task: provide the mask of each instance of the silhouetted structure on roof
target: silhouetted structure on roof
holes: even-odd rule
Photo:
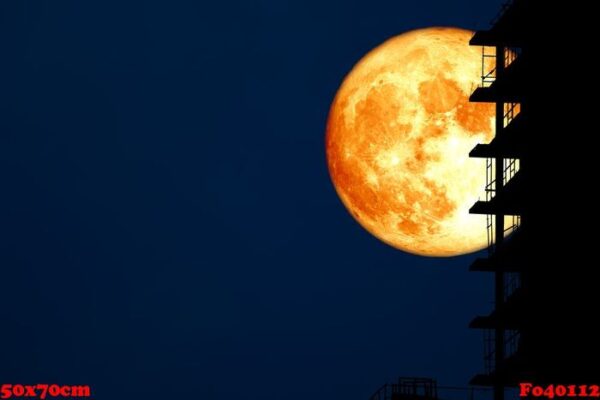
[[[438,395],[437,384],[435,380],[428,378],[412,378],[400,377],[396,383],[385,384],[372,395],[370,400],[438,400]]]

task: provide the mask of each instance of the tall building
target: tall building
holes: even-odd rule
[[[494,281],[493,308],[489,314],[475,317],[470,324],[471,328],[482,330],[484,339],[484,369],[470,380],[472,385],[493,387],[495,400],[503,400],[506,387],[515,387],[521,382],[533,382],[541,384],[567,384],[598,383],[600,368],[590,360],[598,360],[599,339],[588,319],[598,314],[597,304],[600,293],[589,286],[595,275],[590,265],[581,265],[578,252],[582,251],[573,239],[572,220],[584,223],[584,206],[577,201],[568,180],[578,174],[571,159],[579,152],[574,151],[575,133],[558,127],[574,117],[562,103],[575,101],[564,94],[568,80],[558,66],[563,56],[558,45],[550,51],[541,50],[551,39],[547,37],[553,25],[560,26],[560,21],[546,21],[544,30],[536,22],[545,3],[535,0],[515,0],[506,4],[489,29],[476,32],[469,44],[482,47],[482,84],[472,93],[470,101],[496,104],[495,137],[490,143],[477,145],[468,155],[487,159],[487,181],[484,200],[474,204],[469,212],[488,216],[488,257],[477,259],[469,270],[493,274]],[[545,82],[542,76],[554,76]]]
[[[496,109],[495,136],[491,142],[478,144],[468,156],[486,159],[487,180],[482,199],[473,205],[470,213],[487,215],[488,247],[487,256],[475,260],[470,267],[471,272],[489,274],[494,282],[493,305],[487,314],[473,317],[470,327],[481,331],[484,345],[483,366],[470,380],[471,386],[492,389],[495,400],[503,400],[507,389],[526,381],[540,385],[600,385],[600,333],[597,328],[600,314],[600,280],[598,272],[596,206],[597,159],[595,141],[597,120],[590,73],[585,58],[576,57],[569,43],[590,38],[572,26],[574,10],[592,13],[592,6],[576,1],[554,2],[539,0],[512,0],[505,4],[488,29],[476,32],[469,44],[481,47],[482,61],[481,83],[471,95],[470,101],[493,103]]]
[[[494,308],[488,315],[474,317],[469,327],[482,330],[484,338],[484,370],[471,379],[471,385],[493,386],[495,400],[503,400],[505,386],[515,386],[520,379],[520,358],[522,350],[523,324],[519,315],[522,310],[524,277],[522,251],[528,221],[525,196],[528,161],[526,137],[531,129],[529,110],[529,98],[524,81],[528,78],[527,60],[529,56],[526,29],[530,3],[526,0],[517,0],[505,6],[489,30],[477,31],[469,44],[482,47],[482,65],[481,84],[471,95],[470,102],[495,103],[495,137],[490,143],[477,145],[468,156],[486,159],[486,176],[485,199],[474,204],[470,213],[487,215],[488,257],[476,259],[470,270],[493,273],[494,279]]]

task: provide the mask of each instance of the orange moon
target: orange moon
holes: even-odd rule
[[[468,210],[483,193],[485,182],[485,160],[468,158],[468,153],[476,144],[489,142],[493,138],[495,109],[492,104],[470,103],[467,98],[481,80],[481,49],[468,44],[473,32],[456,28],[428,28],[409,32],[390,39],[371,51],[358,62],[344,80],[333,101],[327,122],[326,152],[329,171],[336,190],[344,205],[360,225],[382,241],[400,250],[419,255],[442,257],[464,254],[479,250],[487,245],[485,216],[469,214]]]

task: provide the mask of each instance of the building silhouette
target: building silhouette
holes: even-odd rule
[[[595,280],[593,269],[581,265],[577,253],[582,250],[573,239],[564,237],[574,233],[572,221],[585,222],[579,217],[584,209],[567,181],[569,177],[581,175],[572,159],[582,152],[573,149],[574,139],[568,132],[557,127],[575,117],[563,103],[573,101],[573,97],[563,94],[568,75],[560,69],[558,59],[564,59],[558,46],[548,52],[547,45],[552,25],[560,25],[561,19],[541,27],[536,22],[547,3],[535,0],[513,0],[505,5],[489,29],[476,32],[469,44],[482,47],[482,83],[470,96],[470,101],[493,103],[496,109],[495,137],[490,143],[477,145],[468,155],[487,159],[487,179],[484,200],[474,204],[469,212],[488,216],[488,257],[477,259],[469,270],[491,273],[494,278],[494,307],[488,315],[474,317],[469,326],[483,331],[485,369],[471,379],[472,385],[493,387],[495,400],[503,400],[505,387],[515,387],[521,382],[533,382],[541,384],[583,384],[598,383],[600,367],[591,360],[598,360],[598,337],[588,319],[598,314],[598,292],[587,285]]]
[[[564,46],[557,43],[551,33],[560,30],[568,12],[578,4],[546,2],[539,0],[512,0],[505,4],[487,30],[476,31],[469,45],[482,47],[482,83],[471,93],[470,102],[494,103],[496,109],[495,136],[491,142],[478,144],[468,156],[486,159],[486,184],[480,200],[471,207],[470,212],[487,216],[488,256],[474,260],[469,271],[490,274],[494,282],[493,306],[487,314],[474,317],[468,327],[482,331],[483,343],[483,367],[469,381],[470,386],[491,389],[495,400],[503,400],[507,389],[517,387],[522,382],[532,382],[541,385],[563,385],[600,384],[600,332],[597,328],[600,312],[600,280],[597,276],[595,197],[585,191],[597,181],[589,166],[595,147],[583,139],[595,129],[582,129],[579,120],[594,121],[595,115],[583,114],[581,91],[575,95],[573,76],[573,57],[566,55]],[[553,18],[542,17],[542,11],[557,16]]]
[[[527,25],[531,11],[529,0],[516,0],[505,5],[489,30],[477,31],[471,40],[470,45],[482,47],[482,65],[481,84],[471,95],[470,102],[494,103],[495,107],[495,137],[490,143],[479,144],[470,152],[469,157],[486,158],[486,177],[485,200],[478,201],[470,208],[470,213],[487,215],[488,257],[476,259],[469,270],[492,273],[494,278],[494,308],[488,315],[474,317],[469,327],[482,330],[484,338],[484,371],[474,376],[469,384],[494,387],[494,400],[504,400],[505,386],[515,386],[524,378],[521,356],[524,350],[523,339],[527,334],[524,328],[522,314],[527,297],[522,294],[528,283],[524,271],[527,267],[523,255],[529,222],[526,207],[528,153],[527,138],[531,129],[530,100],[524,83],[528,77],[527,59],[531,56],[528,49]]]

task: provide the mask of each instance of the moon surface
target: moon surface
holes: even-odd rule
[[[487,143],[493,138],[495,109],[492,104],[470,103],[468,97],[481,81],[481,49],[468,44],[473,32],[456,28],[428,28],[413,31],[391,38],[364,56],[345,78],[332,103],[327,123],[326,152],[329,171],[336,190],[344,205],[361,226],[389,245],[412,254],[442,257],[464,254],[479,250],[487,245],[485,216],[469,214],[468,210],[485,191],[485,160],[468,158],[468,153],[478,143]]]

